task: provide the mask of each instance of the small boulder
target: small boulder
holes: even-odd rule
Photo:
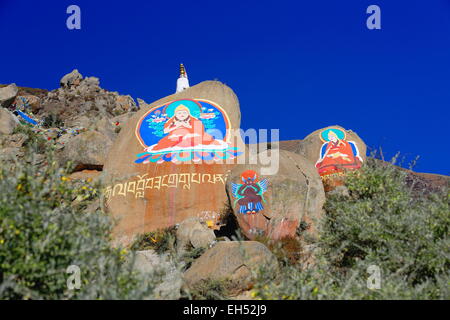
[[[0,108],[0,134],[9,135],[13,133],[18,124],[18,122],[14,115],[11,112],[4,108]]]
[[[213,247],[207,250],[202,256],[195,260],[191,267],[185,272],[184,277],[185,282],[188,288],[204,279],[217,280],[228,280],[243,287],[247,286],[252,282],[253,274],[261,267],[274,272],[278,267],[276,259],[266,246],[261,243],[253,241],[246,241],[242,242],[234,241],[228,241],[224,242],[219,242]]]
[[[83,80],[83,84],[89,87],[99,87],[100,85],[100,79],[96,77],[88,77]]]
[[[7,108],[13,103],[18,93],[18,89],[16,85],[15,84],[11,84],[7,86],[0,88],[0,107]]]
[[[199,248],[202,247],[207,248],[216,238],[213,230],[209,228],[197,218],[193,217],[185,220],[179,224],[176,234],[177,242],[177,249],[179,253],[183,252],[186,247],[191,246],[195,248]]]

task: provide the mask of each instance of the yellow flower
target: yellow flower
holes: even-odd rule
[[[70,179],[65,176],[61,177],[61,180],[65,182],[65,181],[69,181]]]
[[[23,189],[23,185],[22,184],[18,184],[16,188],[19,192],[20,191]]]
[[[4,239],[0,239],[0,244],[3,244],[5,242]]]
[[[21,234],[20,233],[20,230],[16,230],[15,233],[17,235]]]
[[[85,185],[84,187],[83,185],[82,190],[87,190],[88,189]]]
[[[313,290],[313,294],[317,294],[319,290],[316,286]]]
[[[253,290],[253,292],[252,290],[250,294],[252,298],[254,298],[258,295],[257,291]]]

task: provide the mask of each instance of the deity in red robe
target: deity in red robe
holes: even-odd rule
[[[191,149],[198,146],[201,146],[206,148],[215,146],[220,147],[228,147],[223,141],[217,140],[212,136],[206,132],[202,121],[194,117],[190,113],[189,108],[183,105],[180,105],[175,109],[174,116],[167,121],[164,125],[164,133],[168,134],[160,140],[157,144],[148,148],[147,151],[151,152],[169,149],[173,149],[173,151],[184,149]]]
[[[336,133],[330,130],[328,134],[328,142],[325,142],[322,147],[320,157],[316,164],[320,175],[323,176],[344,171],[346,169],[357,169],[361,167],[363,161],[359,154],[358,148],[354,142],[339,138]]]

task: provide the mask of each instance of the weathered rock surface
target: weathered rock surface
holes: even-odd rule
[[[182,277],[182,273],[173,261],[172,262],[168,255],[159,255],[155,252],[151,250],[147,250],[145,251],[138,251],[135,253],[134,268],[135,270],[151,277],[151,273],[163,273],[162,282],[157,285],[154,292],[154,298],[168,300],[177,300],[181,298],[181,289],[183,281]]]
[[[13,103],[18,93],[18,89],[16,85],[12,84],[5,87],[0,88],[0,107],[7,108]]]
[[[59,159],[62,164],[72,160],[76,171],[87,169],[101,169],[105,162],[107,153],[112,144],[111,138],[101,133],[94,131],[87,131],[89,132],[84,132],[70,139],[65,145],[63,150],[59,155]]]
[[[62,87],[68,87],[75,86],[79,85],[83,77],[79,72],[77,69],[74,69],[71,73],[64,75],[60,81],[61,88]]]
[[[15,128],[17,127],[18,123],[14,116],[11,112],[4,108],[0,108],[0,134],[2,134],[9,135],[13,133]]]
[[[234,166],[233,162],[228,164],[211,162],[193,163],[181,163],[177,164],[172,162],[154,163],[135,163],[137,155],[143,152],[144,148],[136,134],[140,120],[152,109],[176,100],[189,99],[201,99],[213,102],[221,108],[229,122],[230,128],[240,128],[240,111],[237,97],[231,89],[217,81],[206,81],[177,94],[171,95],[157,101],[142,109],[129,119],[120,132],[111,149],[104,166],[105,181],[110,181],[105,191],[106,203],[109,212],[120,221],[115,231],[116,238],[125,244],[130,242],[135,235],[142,233],[175,225],[190,217],[198,217],[205,220],[211,219],[218,222],[222,212],[228,201],[225,189],[225,175]],[[245,148],[240,139],[240,148]]]
[[[227,191],[230,198],[230,203],[239,225],[245,236],[252,240],[258,237],[268,237],[272,239],[280,239],[286,237],[294,237],[301,222],[305,222],[309,225],[308,232],[313,236],[316,230],[315,223],[322,213],[322,207],[325,201],[325,195],[321,179],[316,169],[312,163],[300,155],[284,150],[275,149],[264,152],[265,157],[272,156],[274,152],[279,152],[279,168],[274,175],[261,175],[261,165],[237,165],[231,172],[227,180]],[[248,189],[242,181],[243,172],[251,170],[257,173],[256,184],[250,185]],[[241,211],[241,204],[247,204],[253,201],[252,207],[257,207],[256,204],[259,200],[264,209],[246,213]],[[258,188],[264,184],[265,179],[267,183],[267,192],[259,192],[261,199],[252,194],[251,188]],[[237,192],[244,195],[244,197],[237,196]],[[233,192],[233,184],[241,187],[235,187]]]
[[[194,218],[189,218],[180,223],[178,227],[176,232],[177,244],[177,251],[181,253],[188,247],[191,246],[195,248],[201,248],[199,247],[207,248],[216,238],[214,231],[207,226],[206,223],[202,222],[199,218],[193,217]]]
[[[4,162],[10,162],[11,164],[18,160],[18,158],[24,156],[24,149],[22,148],[27,141],[29,140],[28,136],[22,133],[15,133],[17,134],[4,135],[0,134],[0,161]],[[0,164],[3,165],[4,163]]]
[[[276,259],[266,246],[261,243],[254,241],[246,241],[242,242],[234,241],[229,241],[225,242],[219,242],[213,247],[207,250],[202,256],[195,260],[191,267],[184,273],[184,279],[188,287],[189,287],[202,280],[208,279],[215,280],[229,280],[243,287],[251,283],[253,274],[255,272],[262,267],[274,273],[277,269],[277,263]]]

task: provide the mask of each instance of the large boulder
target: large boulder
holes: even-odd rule
[[[250,239],[256,239],[260,237],[266,237],[272,239],[279,239],[296,236],[299,226],[303,222],[309,226],[307,230],[312,236],[316,234],[316,223],[322,213],[322,207],[325,201],[325,195],[320,177],[312,163],[300,155],[288,151],[277,149],[271,149],[258,154],[266,158],[279,156],[279,169],[269,174],[265,173],[261,164],[249,165],[237,165],[231,172],[227,180],[227,189],[232,209],[243,234]]]
[[[119,222],[114,232],[116,239],[126,245],[138,234],[172,226],[190,217],[198,217],[204,220],[213,220],[215,225],[219,225],[228,201],[225,189],[226,174],[236,164],[240,151],[246,149],[240,136],[233,140],[234,129],[239,128],[241,118],[238,99],[230,88],[217,81],[206,81],[177,94],[170,95],[143,108],[130,118],[121,130],[107,157],[104,168],[104,177],[108,184],[105,190],[106,208]],[[168,135],[164,126],[172,130]],[[181,118],[175,117],[175,110]]]
[[[18,122],[14,115],[9,111],[7,109],[1,108],[0,109],[0,134],[3,134],[8,135],[13,133],[15,128],[18,124]]]
[[[252,241],[246,241],[242,242],[236,241],[227,241],[225,242],[219,242],[213,247],[209,249],[193,263],[189,269],[184,274],[184,280],[188,288],[193,286],[200,281],[208,279],[213,280],[228,280],[244,288],[252,282],[253,276],[258,270],[263,269],[267,272],[275,273],[278,267],[276,259],[269,249],[260,242]]]
[[[18,93],[18,89],[16,85],[15,84],[11,84],[7,86],[0,88],[0,107],[7,108],[13,103]]]
[[[70,138],[59,155],[59,159],[62,165],[70,160],[73,164],[76,171],[87,169],[101,169],[106,161],[106,156],[112,144],[112,140],[106,135],[96,131],[86,131],[72,138]]]
[[[60,86],[64,88],[68,88],[72,86],[76,86],[80,84],[80,83],[83,79],[83,76],[79,73],[80,72],[76,69],[71,72],[71,73],[64,75],[60,81]]]
[[[317,130],[309,135],[299,143],[298,152],[314,164],[323,180],[326,191],[331,190],[336,186],[341,185],[346,171],[359,169],[366,160],[366,146],[362,139],[354,132],[336,125]]]

